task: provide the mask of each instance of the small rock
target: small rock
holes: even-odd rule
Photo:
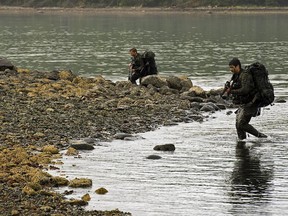
[[[91,198],[89,194],[88,193],[84,195],[83,195],[81,199],[87,202],[91,200]]]
[[[153,160],[161,159],[162,157],[158,155],[150,155],[145,158]]]
[[[286,103],[286,100],[282,99],[279,99],[275,100],[275,103]]]
[[[153,149],[157,151],[175,151],[175,145],[173,144],[165,144],[163,145],[156,145]]]
[[[70,156],[75,156],[79,154],[79,153],[75,148],[71,147],[69,147],[66,152],[65,155]]]
[[[53,145],[47,145],[43,147],[42,150],[44,152],[54,154],[58,154],[59,152],[58,148]]]
[[[98,189],[94,192],[101,195],[107,194],[105,193],[108,193],[108,189],[107,191],[106,189],[102,187]]]
[[[76,178],[72,180],[71,180],[68,186],[74,188],[80,188],[78,187],[82,188],[91,187],[92,185],[92,181],[91,179],[83,178]]]
[[[94,148],[94,146],[93,145],[88,143],[83,140],[71,140],[70,143],[71,143],[70,146],[75,149],[78,150],[93,150]]]
[[[124,140],[126,137],[132,137],[132,135],[131,134],[123,133],[116,133],[113,137],[113,138],[118,139]]]
[[[54,177],[52,177],[53,186],[57,187],[60,186],[67,186],[69,184],[69,180],[68,180],[65,178],[58,176]]]
[[[233,112],[230,110],[226,112],[226,115],[231,115]]]

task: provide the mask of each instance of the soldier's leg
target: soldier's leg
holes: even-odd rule
[[[239,107],[241,108],[238,108],[236,116],[236,127],[238,138],[241,140],[246,139],[246,133],[242,126],[240,125],[244,124],[244,112],[243,108]]]
[[[133,84],[137,84],[136,81],[138,79],[142,76],[140,76],[140,73],[139,73],[135,72],[137,73],[133,73],[130,78],[130,80]]]
[[[249,123],[252,117],[257,111],[257,107],[242,107],[240,108],[239,109],[236,118],[236,127],[239,140],[240,139],[245,139],[246,137],[246,132],[251,134],[257,137],[261,137],[263,135],[251,125]]]

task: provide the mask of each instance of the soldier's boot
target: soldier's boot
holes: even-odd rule
[[[259,132],[258,136],[256,137],[261,138],[267,138],[268,136],[264,134]]]

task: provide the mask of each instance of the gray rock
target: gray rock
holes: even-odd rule
[[[193,110],[201,110],[199,109],[203,106],[198,102],[192,102],[190,105],[191,108],[193,108]]]
[[[3,57],[0,57],[0,71],[5,71],[7,69],[11,70],[15,70],[16,68],[9,60]]]
[[[194,121],[199,122],[203,122],[204,117],[201,115],[197,115],[194,114],[187,116]]]
[[[147,159],[156,160],[163,158],[162,157],[158,155],[150,155],[146,157]]]
[[[180,90],[182,89],[181,80],[179,77],[174,76],[170,76],[166,78],[166,80],[168,84],[169,88]]]
[[[149,84],[157,88],[160,88],[164,86],[168,86],[168,84],[166,80],[156,75],[152,75],[144,77],[143,78],[141,82],[141,85],[148,86]]]
[[[165,144],[163,145],[156,145],[153,149],[157,151],[175,151],[175,145],[173,144]]]
[[[275,99],[275,103],[286,103],[286,100],[284,99],[280,99],[280,98],[276,100]]]
[[[212,105],[208,104],[204,104],[200,110],[200,111],[207,112],[215,112],[215,109]]]
[[[231,115],[233,112],[230,110],[226,112],[226,115]]]
[[[94,148],[94,146],[92,144],[88,143],[83,140],[70,140],[70,146],[75,149],[78,150],[93,150]]]
[[[115,139],[120,139],[123,140],[128,138],[126,137],[133,137],[133,135],[125,133],[117,133],[112,137]]]
[[[221,104],[217,103],[216,105],[219,109],[224,110],[226,109],[226,106],[223,104]]]

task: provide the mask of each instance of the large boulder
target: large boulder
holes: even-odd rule
[[[205,89],[204,91],[201,87],[197,86],[194,86],[190,88],[188,92],[192,95],[196,95],[195,96],[203,98],[207,98],[207,93],[206,95]]]
[[[169,88],[176,89],[182,92],[189,90],[193,85],[192,81],[186,76],[178,76],[180,77],[174,76],[170,76],[166,78],[166,80],[168,84]]]
[[[150,76],[143,77],[141,81],[141,85],[148,86],[149,84],[157,88],[160,88],[164,86],[168,86],[168,85],[167,81],[163,78],[159,76],[155,75],[148,75]]]

